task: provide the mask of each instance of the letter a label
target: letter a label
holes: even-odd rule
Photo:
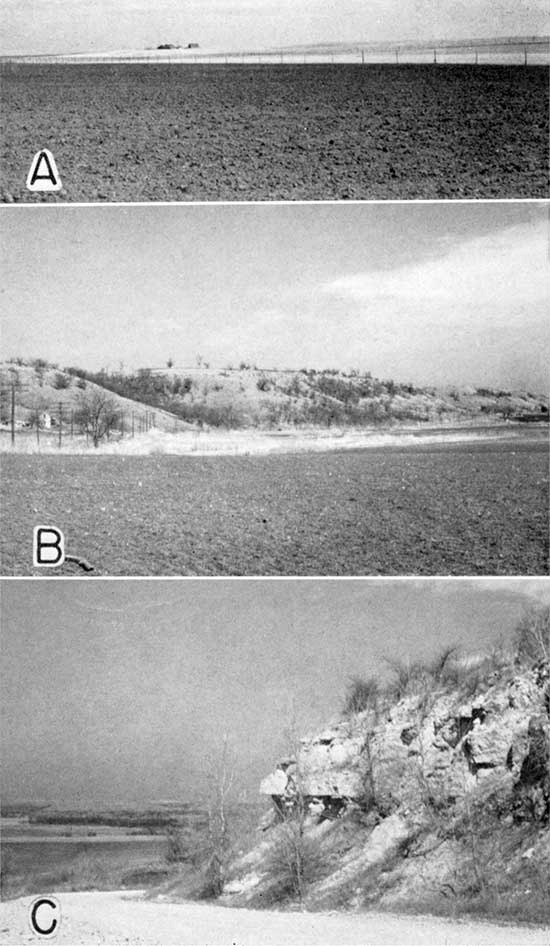
[[[49,192],[61,190],[62,184],[57,169],[54,157],[50,151],[46,149],[41,149],[33,158],[26,182],[27,190],[39,192]]]

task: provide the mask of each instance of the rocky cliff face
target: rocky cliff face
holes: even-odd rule
[[[532,896],[550,904],[550,666],[545,662],[531,669],[499,668],[473,687],[467,673],[438,686],[431,677],[417,683],[400,698],[379,697],[368,708],[338,721],[319,734],[301,739],[294,755],[284,759],[262,782],[260,792],[273,800],[273,814],[265,822],[262,844],[234,865],[225,897],[233,902],[261,904],[276,899],[276,868],[297,850],[304,865],[315,862],[315,868],[300,892],[295,883],[293,893],[306,894],[314,905],[343,905],[431,903],[434,897],[454,902],[464,896],[474,899],[513,887],[516,896]]]
[[[516,812],[524,803],[538,820],[548,819],[550,799],[548,764],[550,673],[546,665],[527,672],[498,677],[481,692],[466,699],[460,689],[421,690],[392,704],[364,711],[339,722],[317,735],[301,740],[296,756],[285,760],[261,783],[260,792],[273,798],[279,811],[292,805],[298,791],[322,814],[321,803],[328,811],[353,805],[378,808],[383,814],[398,810],[412,814],[425,798],[439,805],[454,804],[477,788],[489,793],[497,789],[513,798]]]

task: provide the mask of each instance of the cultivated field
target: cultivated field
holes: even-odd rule
[[[56,525],[64,530],[68,554],[84,556],[95,568],[95,575],[197,575],[294,574],[298,575],[425,574],[548,574],[548,444],[510,442],[431,445],[262,456],[42,456],[7,454],[2,459],[2,573],[32,575],[31,540],[33,525]],[[65,565],[61,572],[74,575],[76,566]]]
[[[2,77],[2,137],[0,191],[1,200],[165,200],[443,198],[485,197],[490,198],[547,197],[548,70],[545,66],[435,65],[137,65],[29,65],[5,65]],[[58,195],[31,195],[24,185],[33,154],[47,146],[55,156],[64,187]]]

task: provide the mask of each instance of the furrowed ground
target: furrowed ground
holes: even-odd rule
[[[33,525],[55,525],[65,532],[67,553],[86,557],[98,575],[225,575],[498,574],[548,574],[548,444],[472,443],[450,445],[380,448],[332,453],[221,457],[4,455],[2,463],[2,574],[33,575],[30,558]],[[75,566],[67,565],[54,573],[75,574]]]
[[[548,70],[545,66],[435,65],[100,65],[7,65],[3,68],[0,200],[101,200],[116,201],[274,199],[496,198],[547,197]],[[30,194],[24,186],[32,158],[40,147],[47,147],[54,153],[64,189],[56,195]]]

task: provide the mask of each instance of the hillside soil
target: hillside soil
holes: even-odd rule
[[[56,943],[78,946],[90,944],[131,943],[137,946],[167,946],[214,942],[222,946],[291,946],[317,946],[334,943],[358,944],[375,943],[379,946],[432,946],[443,943],[453,946],[500,946],[505,942],[510,946],[548,946],[548,930],[470,922],[448,921],[427,916],[412,917],[378,913],[342,914],[255,911],[192,903],[170,903],[143,901],[137,892],[93,892],[89,893],[58,893],[62,914],[61,926],[55,937]],[[34,898],[27,897],[0,905],[0,942],[11,945],[36,943],[37,938],[29,928],[28,913]]]
[[[5,67],[2,76],[2,136],[0,200],[170,201],[273,199],[496,198],[547,197],[548,71],[545,66],[389,65],[237,65],[21,65]],[[24,183],[34,154],[42,147],[51,149],[64,187],[57,195],[29,194]]]
[[[221,457],[155,456],[140,457],[3,455],[2,464],[2,574],[31,575],[30,542],[34,525],[54,524],[65,532],[67,554],[85,557],[94,567],[93,575],[227,575],[498,574],[548,575],[548,445],[484,443],[345,451],[340,453]],[[61,573],[72,574],[76,566],[65,565]]]

